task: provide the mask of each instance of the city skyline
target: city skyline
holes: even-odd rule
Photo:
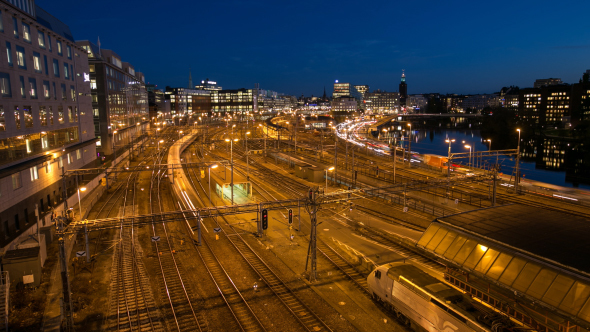
[[[132,1],[117,5],[120,10],[113,11],[110,5],[94,7],[90,17],[85,4],[67,0],[62,7],[46,1],[38,1],[39,5],[63,20],[75,31],[74,39],[96,42],[99,36],[103,48],[116,50],[124,58],[131,59],[139,70],[145,73],[148,81],[159,86],[187,86],[190,67],[195,83],[207,77],[230,89],[251,88],[258,82],[262,87],[292,95],[321,95],[325,86],[330,86],[336,79],[354,84],[367,84],[373,89],[396,91],[402,69],[406,70],[409,94],[437,92],[467,94],[496,92],[503,86],[529,87],[538,78],[558,77],[567,83],[576,83],[588,67],[587,60],[590,48],[587,42],[589,36],[583,14],[590,4],[580,3],[575,13],[543,2],[528,2],[513,4],[509,7],[467,3],[452,6],[435,4],[399,4],[377,3],[360,9],[345,3],[322,3],[275,4],[264,0],[252,3],[231,2],[221,11],[212,3],[200,4],[192,10],[189,3],[179,3],[174,6],[157,8]],[[141,33],[136,32],[147,24],[137,22],[154,22],[154,28]],[[547,22],[567,22],[567,30]]]

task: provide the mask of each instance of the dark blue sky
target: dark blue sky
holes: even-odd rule
[[[102,47],[113,50],[145,74],[148,81],[159,86],[187,86],[189,66],[195,82],[208,77],[226,88],[254,87],[254,83],[260,83],[260,87],[294,95],[322,95],[324,85],[331,95],[333,80],[370,85],[371,89],[397,91],[401,70],[406,69],[408,93],[492,93],[507,85],[532,86],[536,78],[558,77],[569,83],[577,82],[585,70],[590,69],[590,1],[584,1],[443,1],[272,1],[268,0],[236,1],[165,1],[105,0],[97,2],[73,0],[37,0],[37,4],[70,26],[76,40],[88,39],[94,42],[100,37]]]

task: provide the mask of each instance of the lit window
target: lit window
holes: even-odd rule
[[[33,99],[37,99],[38,96],[37,93],[36,79],[34,78],[29,78],[29,93],[31,98]]]
[[[8,65],[12,67],[13,65],[12,55],[11,48],[11,44],[8,42],[6,42],[7,59]]]
[[[34,66],[34,70],[39,73],[42,72],[41,65],[41,61],[40,54],[36,52],[34,52],[33,55]]]
[[[23,47],[17,45],[16,47],[17,63],[18,67],[22,69],[26,69],[26,62],[25,55],[25,51]]]
[[[30,43],[31,41],[30,30],[30,26],[28,24],[24,23],[23,24],[23,38],[25,41]]]
[[[62,45],[61,41],[57,40],[56,43],[57,47],[57,51],[58,55],[63,55],[62,49]]]
[[[11,92],[10,79],[10,75],[7,73],[0,73],[0,95],[3,97],[10,97],[12,96]]]
[[[68,59],[72,59],[72,55],[71,48],[68,44],[66,47],[67,51],[67,55]]]
[[[42,31],[38,31],[38,41],[39,47],[45,49],[45,40],[44,33]]]
[[[36,166],[30,168],[31,180],[32,181],[38,180],[39,178],[38,171],[38,167]]]

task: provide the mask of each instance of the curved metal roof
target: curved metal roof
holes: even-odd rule
[[[463,269],[483,278],[494,282],[541,302],[545,305],[590,323],[590,285],[588,252],[590,229],[589,221],[560,213],[515,205],[499,207],[478,210],[440,218],[433,222],[423,234],[417,245]]]

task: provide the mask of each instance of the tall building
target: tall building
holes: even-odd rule
[[[218,90],[210,91],[211,97],[211,109],[213,117],[222,117],[229,113],[229,114],[241,116],[248,113],[251,114],[258,109],[258,89],[247,89],[243,88],[236,90]]]
[[[113,153],[113,149],[128,144],[135,135],[142,130],[146,129],[149,122],[149,114],[147,92],[145,86],[145,78],[143,74],[135,71],[134,67],[130,64],[122,61],[120,56],[111,50],[103,49],[91,42],[84,40],[76,43],[88,53],[89,69],[90,73],[89,78],[90,82],[94,120],[94,131],[98,139],[96,143],[99,156],[103,157]]]
[[[331,109],[332,113],[334,113],[338,114],[338,113],[342,114],[341,112],[351,113],[356,111],[358,106],[357,101],[354,97],[347,96],[345,97],[334,98],[331,103],[332,108]]]
[[[399,84],[400,104],[401,107],[405,107],[406,105],[406,101],[408,96],[407,93],[407,87],[405,73],[406,72],[402,71],[401,80],[400,84]]]
[[[559,78],[550,78],[546,79],[537,79],[534,83],[534,88],[539,88],[544,86],[557,85],[563,84],[562,80]]]
[[[69,27],[36,5],[34,0],[21,1],[0,1],[0,43],[5,49],[0,56],[0,231],[0,246],[5,247],[21,235],[26,235],[36,223],[36,208],[43,227],[51,208],[63,201],[62,170],[76,169],[95,164],[96,156],[89,80],[89,66],[86,52],[76,45]],[[65,185],[68,196],[76,192],[75,183],[71,180]]]
[[[496,107],[500,105],[500,98],[498,94],[494,93],[495,94],[484,94],[470,95],[463,99],[462,106],[463,110],[467,110],[467,109],[480,111],[487,107]]]
[[[207,90],[211,91],[222,90],[222,87],[218,85],[217,86],[217,82],[209,80],[207,77],[206,79],[201,81],[200,83],[201,84],[194,87],[195,88],[201,90]]]
[[[177,119],[174,121],[185,121],[188,117],[195,116],[209,115],[211,108],[211,98],[210,91],[184,88],[176,88],[166,87],[165,96],[165,100],[169,100],[171,117]]]
[[[351,96],[351,94],[350,83],[340,83],[337,79],[334,84],[333,98],[337,98],[347,96]]]
[[[365,94],[369,91],[369,85],[353,85],[354,89],[360,94],[362,100],[366,99],[365,98]]]
[[[399,108],[399,101],[400,97],[399,93],[395,92],[387,92],[378,90],[374,90],[376,91],[365,93],[364,100],[363,100],[366,110],[375,113],[391,112]]]

